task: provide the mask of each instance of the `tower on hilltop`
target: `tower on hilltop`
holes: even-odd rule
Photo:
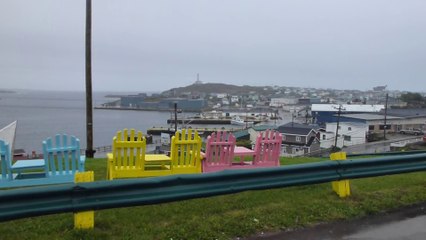
[[[199,80],[199,73],[197,73],[197,81],[193,84],[195,85],[199,85],[203,84],[202,81]]]

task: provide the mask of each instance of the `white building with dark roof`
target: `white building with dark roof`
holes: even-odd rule
[[[337,123],[326,123],[326,128],[320,131],[320,148],[330,148],[336,144],[339,148],[346,146],[350,146],[365,143],[367,138],[368,128],[367,124],[363,123],[353,122],[339,122],[339,129],[337,129]],[[338,134],[337,137],[337,143],[336,140],[336,130]]]

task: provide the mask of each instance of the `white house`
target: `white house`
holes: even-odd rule
[[[231,103],[238,103],[239,101],[239,96],[233,95],[235,96],[231,96]]]
[[[366,143],[366,135],[368,131],[368,125],[363,123],[349,122],[340,122],[339,125],[337,141],[337,147],[341,148],[344,146],[350,146],[360,144]],[[320,148],[329,148],[335,145],[335,139],[337,123],[333,123],[326,123],[326,129],[320,132]]]
[[[227,97],[227,94],[225,93],[217,93],[216,96],[217,98],[222,99]]]
[[[296,104],[298,100],[297,99],[289,98],[271,98],[270,105],[272,107],[281,107],[287,105]]]

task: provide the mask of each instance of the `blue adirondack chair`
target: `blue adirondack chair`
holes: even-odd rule
[[[84,168],[85,156],[80,156],[80,150],[79,139],[73,136],[61,135],[57,134],[55,137],[53,142],[51,137],[43,141],[43,151],[44,159],[28,160],[22,160],[12,164],[11,150],[9,144],[1,139],[0,142],[1,167],[2,171],[0,182],[0,188],[5,188],[52,184],[57,184],[74,182],[74,176],[76,172],[83,172]]]
[[[43,141],[43,153],[45,164],[45,173],[49,183],[73,182],[75,173],[84,171],[85,156],[80,156],[80,143],[79,139],[74,136],[68,136],[64,134],[62,135],[59,134],[55,136],[55,141],[52,141],[52,138],[49,138]]]
[[[15,178],[22,177],[22,172],[30,170],[39,170],[43,171],[44,167],[44,160],[42,159],[28,160],[22,161],[17,161],[12,165],[12,160],[13,144],[15,139],[17,124],[16,120],[5,127],[0,130],[1,152],[2,166],[0,166],[2,170],[2,179],[12,180]]]
[[[12,180],[10,165],[11,152],[9,144],[7,142],[0,139],[0,151],[1,171],[1,176],[0,183],[10,180]]]
[[[16,178],[23,178],[27,176],[27,174],[23,172],[26,170],[36,170],[43,171],[44,169],[45,163],[43,159],[23,160],[16,161],[13,165],[12,162],[12,157],[10,145],[5,141],[0,139],[0,152],[2,165],[1,166],[2,171],[2,175],[1,179],[5,179],[12,180]]]

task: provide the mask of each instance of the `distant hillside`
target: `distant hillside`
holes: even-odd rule
[[[239,86],[227,84],[217,83],[206,83],[204,84],[194,84],[184,87],[174,88],[163,92],[163,94],[174,93],[174,95],[179,95],[183,93],[189,92],[208,93],[208,94],[213,93],[241,94],[248,93],[252,91],[259,93],[268,93],[272,92],[272,88],[264,86],[265,87],[243,86]]]
[[[0,93],[17,93],[15,91],[7,90],[1,90],[0,88]]]

